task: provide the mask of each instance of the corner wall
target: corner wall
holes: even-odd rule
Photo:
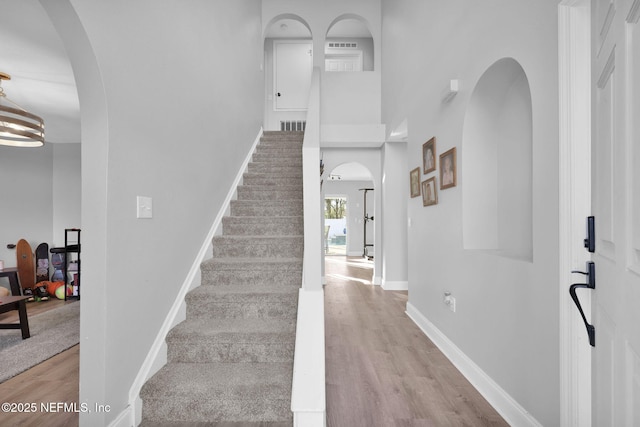
[[[559,327],[557,294],[558,290],[558,130],[557,1],[496,0],[489,3],[458,0],[434,3],[405,0],[382,0],[384,73],[382,85],[383,122],[391,129],[408,119],[407,173],[422,163],[422,144],[434,135],[437,140],[437,156],[457,146],[457,187],[438,191],[438,205],[423,207],[421,198],[408,199],[408,216],[412,224],[408,231],[408,262],[409,304],[437,328],[541,425],[559,425]],[[522,67],[529,81],[532,97],[533,148],[532,157],[532,262],[463,248],[463,209],[475,209],[462,203],[463,173],[463,131],[465,115],[473,89],[484,72],[495,62],[506,57],[514,58]],[[450,103],[440,103],[450,79],[460,79],[462,89]],[[443,302],[444,291],[450,291],[456,299],[456,312],[451,312]],[[435,175],[420,173],[421,181]]]

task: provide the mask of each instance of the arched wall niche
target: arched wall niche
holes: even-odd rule
[[[533,261],[532,223],[532,108],[530,86],[525,72],[519,63],[512,58],[503,58],[491,65],[482,75],[474,89],[465,115],[462,146],[463,242],[465,249],[488,251],[504,257]]]
[[[370,25],[367,20],[360,16],[355,14],[343,14],[334,19],[329,26],[326,33],[324,43],[325,65],[325,71],[345,71],[349,72],[356,71],[373,71],[375,67],[374,40],[370,29]]]

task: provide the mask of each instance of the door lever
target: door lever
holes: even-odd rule
[[[595,289],[595,263],[591,261],[587,261],[587,272],[577,271],[572,271],[572,273],[577,273],[587,275],[587,283],[572,284],[569,289],[570,294],[579,311],[580,314],[586,327],[590,345],[595,347],[595,327],[591,324],[588,323],[582,307],[577,296],[576,289],[580,288]]]

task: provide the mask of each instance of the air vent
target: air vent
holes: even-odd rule
[[[357,48],[357,43],[353,42],[330,42],[328,45],[329,48]]]
[[[304,131],[306,126],[306,121],[281,121],[280,123],[281,127],[280,130],[283,131]]]

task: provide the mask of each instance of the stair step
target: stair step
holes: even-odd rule
[[[289,216],[302,213],[303,209],[302,199],[295,199],[291,200],[264,200],[257,204],[253,201],[249,200],[235,200],[230,202],[230,211],[232,216],[263,216],[267,217],[280,216]]]
[[[266,174],[264,173],[245,173],[243,176],[243,185],[272,185],[276,186],[287,185],[298,185],[302,186],[302,169],[297,175]]]
[[[302,165],[296,165],[295,166],[289,165],[275,165],[267,163],[254,162],[250,162],[247,166],[247,172],[270,173],[276,173],[284,175],[288,175],[294,173],[302,173]]]
[[[238,200],[252,200],[256,201],[267,200],[291,200],[302,199],[303,195],[303,190],[302,186],[293,186],[289,185],[283,186],[257,185],[242,185],[237,188],[237,196]]]
[[[288,319],[254,318],[209,319],[188,319],[174,327],[166,337],[168,362],[199,363],[221,362],[230,363],[249,362],[253,363],[272,362],[283,362],[293,359],[293,354],[295,343],[295,337],[296,317]]]
[[[241,286],[237,285],[200,286],[188,293],[186,297],[187,309],[187,319],[195,318],[206,319],[239,318],[295,318],[297,314],[297,303],[300,284],[280,284],[269,286],[260,283]]]
[[[223,218],[223,235],[252,235],[263,236],[302,235],[304,231],[303,228],[304,225],[302,216],[287,216],[266,218],[263,216],[228,216]]]
[[[302,167],[302,155],[291,155],[287,153],[284,153],[280,155],[276,154],[268,153],[254,153],[251,157],[252,162],[257,163],[267,163],[271,165],[296,166]]]
[[[201,282],[202,286],[236,285],[240,286],[260,283],[266,286],[278,284],[300,286],[302,282],[302,260],[298,258],[257,258],[253,259],[247,258],[241,259],[216,257],[201,263]]]
[[[263,136],[262,134],[261,139],[279,139],[284,140],[288,139],[293,140],[298,140],[302,141],[304,137],[304,131],[263,131]]]
[[[215,236],[213,239],[213,257],[230,257],[253,258],[257,257],[278,258],[302,257],[304,240],[302,236]]]
[[[300,143],[292,142],[265,142],[267,143],[262,143],[257,146],[254,154],[270,154],[275,156],[294,157],[302,157],[302,146]]]
[[[292,420],[290,402],[292,367],[292,362],[284,363],[213,363],[209,364],[169,363],[151,378],[143,387],[140,395],[143,401],[143,418],[148,425],[159,426],[163,422],[199,422],[206,423],[226,421],[235,422],[287,422],[290,427]]]

